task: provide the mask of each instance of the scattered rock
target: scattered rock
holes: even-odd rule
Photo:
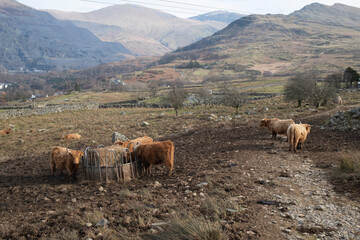
[[[256,114],[256,112],[254,111],[247,110],[246,109],[245,114],[250,115]]]
[[[166,222],[159,222],[157,223],[153,223],[151,224],[151,228],[154,228],[160,226],[165,225],[168,223]]]
[[[155,182],[153,186],[154,187],[161,187],[162,185],[160,182],[156,181]]]
[[[92,223],[86,223],[86,227],[90,228],[92,225]]]
[[[150,125],[148,122],[144,121],[141,123],[141,126],[146,127]]]
[[[275,205],[278,203],[275,201],[270,201],[264,200],[260,200],[256,202],[259,204],[266,205]]]
[[[124,111],[120,112],[120,115],[124,115],[128,114]]]
[[[98,222],[96,224],[97,227],[107,227],[110,223],[107,219],[103,219]]]
[[[46,132],[48,130],[44,129],[39,129],[38,132]]]
[[[336,113],[332,115],[329,121],[326,126],[331,128],[332,129],[338,129],[342,131],[352,131],[360,129],[360,108],[357,108],[346,111],[347,112],[341,111]]]
[[[202,182],[196,185],[198,187],[206,186],[209,184],[206,182]]]
[[[72,200],[73,203],[76,203],[77,201],[76,197],[75,199],[74,197]]]
[[[252,231],[247,231],[246,234],[250,236],[252,236],[256,235],[256,233]]]
[[[101,185],[99,188],[99,192],[100,190],[101,192],[105,190],[104,189]]]
[[[209,115],[208,120],[213,121],[218,120],[218,116],[214,114],[210,114],[210,117]]]
[[[230,208],[226,209],[228,212],[233,213],[237,213],[238,211],[239,210],[232,209],[228,209]]]
[[[226,116],[225,119],[227,121],[231,121],[233,119],[229,116]]]
[[[325,207],[321,205],[316,205],[315,208],[315,210],[324,211],[325,209]]]

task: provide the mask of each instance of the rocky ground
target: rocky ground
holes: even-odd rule
[[[179,217],[201,218],[219,226],[229,239],[360,239],[360,188],[350,188],[340,183],[333,184],[331,174],[338,165],[338,155],[344,153],[358,153],[360,144],[360,131],[356,130],[347,132],[335,129],[323,128],[324,124],[332,113],[309,116],[298,119],[313,126],[304,148],[296,154],[288,152],[288,146],[283,136],[273,141],[267,130],[260,128],[258,120],[244,122],[237,120],[204,124],[184,133],[167,136],[175,143],[175,171],[172,177],[166,177],[162,168],[154,169],[152,177],[144,177],[125,183],[121,182],[108,184],[80,181],[74,184],[70,184],[67,176],[51,176],[48,169],[48,156],[34,154],[30,157],[21,157],[0,163],[0,239],[151,239],[167,232],[172,221]]]

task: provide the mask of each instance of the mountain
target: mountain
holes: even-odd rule
[[[227,24],[220,22],[203,22],[195,20],[179,18],[170,14],[156,10],[132,4],[126,4],[122,5],[114,5],[94,11],[86,13],[67,12],[47,10],[51,15],[58,19],[74,21],[76,25],[87,28],[89,30],[102,40],[111,41],[116,41],[122,44],[130,50],[138,55],[161,55],[165,53],[190,44],[212,34],[220,29],[224,28]]]
[[[201,21],[211,21],[220,22],[228,24],[236,20],[245,16],[244,14],[240,14],[232,12],[222,11],[216,11],[208,13],[192,17],[189,18],[191,19]]]
[[[61,21],[56,19],[48,13],[36,10],[11,0],[0,0],[0,66],[10,70],[28,69],[32,70],[75,69],[97,65],[103,62],[118,61],[124,59],[126,55],[130,55],[132,53],[119,43],[104,42],[99,39],[87,29],[80,28],[68,21]]]
[[[296,11],[289,15],[300,18],[304,21],[308,20],[309,21],[314,21],[329,24],[347,27],[360,27],[360,8],[353,7],[342,4],[337,3],[331,6],[327,6],[322,4],[316,3],[308,5],[298,11]]]
[[[195,59],[213,64],[214,68],[232,69],[236,72],[250,70],[260,74],[266,71],[277,75],[291,75],[303,72],[309,69],[316,69],[319,73],[342,71],[348,66],[360,67],[359,61],[360,57],[360,16],[359,8],[338,4],[331,6],[320,4],[311,4],[298,11],[288,15],[249,15],[234,21],[225,28],[199,41],[177,50],[162,57],[159,63],[167,63],[174,60]]]

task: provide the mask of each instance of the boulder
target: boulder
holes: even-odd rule
[[[117,132],[114,132],[112,135],[112,143],[113,143],[118,140],[124,141],[124,142],[128,140],[128,138],[124,135]]]

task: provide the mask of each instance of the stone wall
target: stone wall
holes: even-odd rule
[[[94,109],[99,108],[99,104],[90,103],[92,104],[49,104],[42,107],[38,107],[28,108],[29,107],[18,109],[14,109],[2,111],[0,113],[0,119],[16,118],[34,115],[43,115],[57,113],[65,111],[72,111],[86,109]]]

